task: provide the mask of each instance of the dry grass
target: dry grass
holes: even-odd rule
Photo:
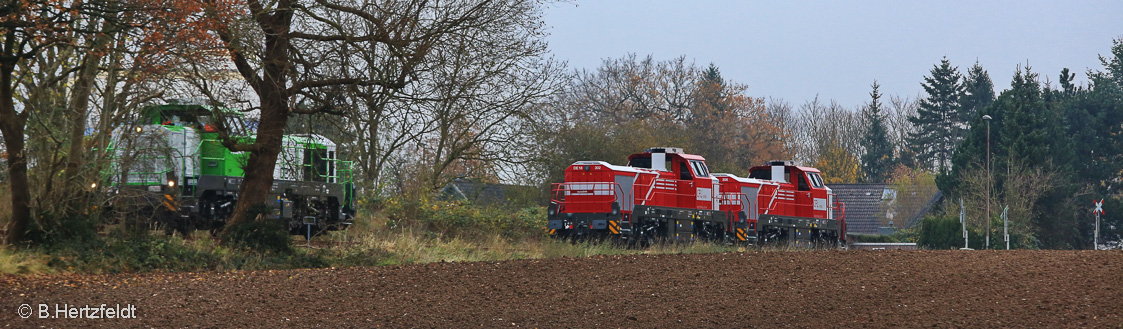
[[[67,259],[78,257],[77,267],[62,266],[54,269],[46,265],[54,257],[61,257],[40,249],[0,249],[0,274],[19,275],[58,272],[86,272],[90,273],[145,270],[153,266],[141,261],[163,259],[157,267],[171,270],[252,269],[334,266],[368,266],[444,262],[467,262],[622,255],[684,254],[759,251],[758,247],[732,246],[706,242],[684,243],[658,243],[645,248],[631,248],[611,242],[574,242],[550,238],[544,235],[521,235],[530,237],[518,239],[497,232],[487,235],[474,234],[467,237],[447,236],[422,229],[406,227],[389,228],[385,218],[375,213],[357,219],[349,230],[333,232],[313,239],[314,249],[298,248],[295,255],[284,257],[268,257],[219,246],[203,231],[196,232],[193,238],[185,241],[177,237],[152,239],[147,245],[139,242],[118,242],[113,245],[120,254],[135,258],[137,264],[116,264],[113,259],[104,259],[87,255],[62,256]],[[784,245],[764,248],[763,250],[781,252],[809,250],[805,248]],[[304,246],[304,236],[293,236],[291,242],[296,246]]]
[[[336,253],[345,254],[364,254],[383,255],[388,258],[379,263],[386,264],[489,261],[567,257],[585,257],[603,255],[648,254],[682,254],[745,251],[746,247],[728,246],[706,242],[669,244],[657,244],[645,249],[631,248],[608,242],[581,242],[577,243],[544,237],[538,237],[512,241],[498,233],[486,237],[469,239],[436,235],[431,232],[410,228],[389,229],[378,214],[357,219],[352,227],[345,231],[332,233],[326,238],[334,248],[342,248]],[[351,265],[363,265],[359,262]]]
[[[4,248],[0,248],[0,275],[24,275],[31,274],[50,273],[54,272],[47,264],[49,257],[45,255],[32,253],[20,252],[14,252]]]

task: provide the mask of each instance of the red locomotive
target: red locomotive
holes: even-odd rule
[[[651,148],[628,157],[628,166],[619,166],[600,161],[578,161],[566,169],[565,182],[554,184],[547,225],[550,234],[565,237],[581,237],[596,235],[616,236],[628,241],[651,241],[655,239],[685,240],[706,239],[730,242],[738,241],[750,243],[784,241],[808,245],[844,245],[845,232],[844,205],[834,200],[834,195],[824,183],[817,169],[799,166],[787,161],[775,161],[749,169],[748,179],[729,174],[710,174],[703,157],[684,153],[678,148]]]

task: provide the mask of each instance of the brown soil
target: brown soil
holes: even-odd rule
[[[80,275],[0,278],[0,326],[23,327],[143,327],[491,327],[640,327],[932,327],[1123,327],[1123,251],[809,251],[603,257],[468,263],[443,263],[385,267],[248,272],[163,273],[100,276]],[[138,319],[53,319],[21,319],[16,311],[23,304],[135,304]]]

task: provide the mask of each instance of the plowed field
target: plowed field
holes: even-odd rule
[[[757,252],[685,255],[624,256],[470,263],[441,263],[386,267],[246,272],[163,273],[100,276],[82,275],[0,278],[0,327],[247,327],[440,327],[444,328],[593,327],[816,327],[1123,327],[1123,251],[808,251],[804,252]],[[93,319],[39,318],[39,304],[46,304],[49,316],[66,317],[55,308],[126,304],[135,305],[136,319]],[[32,311],[29,319],[19,317],[20,305],[30,304]]]

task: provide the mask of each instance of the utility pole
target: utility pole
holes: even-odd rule
[[[1093,212],[1096,217],[1095,229],[1094,238],[1094,250],[1098,250],[1098,238],[1100,231],[1100,215],[1104,213],[1102,207],[1103,203],[1103,199],[1101,198],[1100,202],[1096,202],[1093,198],[1093,201],[1095,208]]]
[[[987,172],[986,215],[987,228],[986,237],[985,249],[989,249],[990,223],[990,208],[991,186],[991,180],[992,182],[991,174],[990,151],[990,124],[991,116],[984,114],[983,118],[987,123],[987,133],[986,164]]]

